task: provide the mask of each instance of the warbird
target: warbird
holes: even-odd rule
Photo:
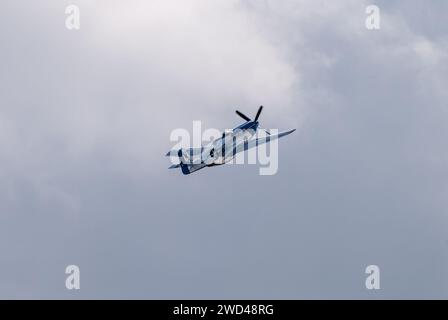
[[[294,132],[296,129],[291,130],[275,134],[272,134],[267,130],[259,128],[259,124],[258,119],[264,106],[260,106],[253,121],[241,112],[236,110],[237,114],[246,121],[239,126],[231,130],[224,132],[220,138],[214,140],[208,144],[199,148],[183,148],[176,150],[170,150],[165,156],[171,156],[178,157],[180,163],[169,166],[169,169],[177,168],[181,168],[183,174],[189,174],[206,167],[210,167],[224,164],[234,159],[236,154],[265,143],[268,143]],[[266,136],[256,138],[257,132],[260,129],[266,132]]]

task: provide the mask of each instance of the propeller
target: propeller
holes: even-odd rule
[[[252,120],[241,112],[237,110],[236,109],[236,113],[245,120],[247,121],[251,121]],[[254,121],[257,121],[260,115],[263,108],[263,106],[260,106],[256,114]]]
[[[247,121],[251,121],[252,120],[241,112],[237,110],[236,109],[236,113],[245,120]],[[263,107],[264,106],[260,106],[258,110],[257,111],[254,121],[257,121],[262,111]],[[270,132],[268,130],[264,129],[261,130],[264,130],[269,136],[270,134]]]
[[[247,121],[250,121],[251,119],[242,113],[240,111],[236,110],[236,113],[241,117]]]

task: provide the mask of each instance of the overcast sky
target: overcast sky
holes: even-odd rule
[[[0,15],[0,298],[288,298],[448,298],[448,108],[448,38],[446,25],[447,1],[304,1],[196,1],[2,0]],[[241,123],[234,109],[253,115],[262,103],[265,107],[260,119],[262,127],[298,130],[279,141],[279,172],[272,176],[259,176],[257,165],[210,167],[187,176],[167,168],[171,162],[163,155],[172,147],[169,135],[174,128],[192,129],[192,120],[201,120],[204,128],[229,129]],[[381,290],[372,291],[365,288],[365,267],[374,264],[381,268]],[[65,289],[65,266],[74,264],[81,268],[81,290]],[[80,6],[81,30],[65,29],[65,7],[71,3]],[[381,9],[381,30],[367,30],[365,8],[374,3]]]

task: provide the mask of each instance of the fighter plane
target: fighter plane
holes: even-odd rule
[[[271,142],[284,136],[288,135],[297,129],[294,129],[276,134],[271,134],[268,130],[260,129],[258,119],[264,106],[260,106],[253,121],[241,112],[236,110],[237,114],[246,121],[237,127],[229,131],[224,132],[221,137],[204,146],[197,148],[183,148],[176,150],[170,150],[165,156],[177,156],[180,163],[171,165],[168,169],[181,168],[183,174],[187,175],[203,168],[221,165],[233,160],[235,156],[239,153],[262,144]],[[259,129],[263,130],[267,136],[255,138]]]

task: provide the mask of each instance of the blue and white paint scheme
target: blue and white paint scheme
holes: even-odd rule
[[[183,174],[189,174],[206,167],[209,167],[224,164],[234,159],[235,155],[262,144],[270,142],[290,134],[297,129],[294,129],[276,134],[270,134],[268,130],[260,129],[266,132],[266,136],[257,138],[257,131],[260,130],[258,119],[264,106],[260,106],[253,121],[238,110],[235,112],[247,122],[229,131],[224,132],[220,138],[216,139],[207,145],[200,148],[185,148],[169,151],[165,156],[177,156],[179,159],[179,164],[175,164],[169,167],[169,169],[177,168],[181,168]]]

